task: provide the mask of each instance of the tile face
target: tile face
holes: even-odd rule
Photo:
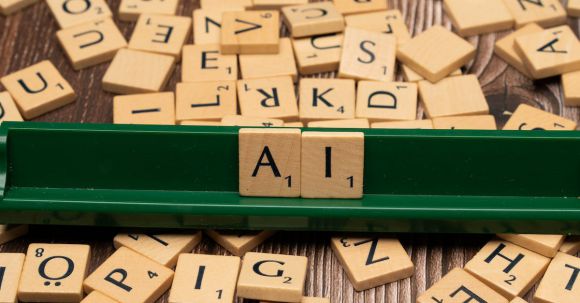
[[[403,78],[404,78],[405,82],[418,82],[424,80],[425,80],[425,78],[417,73],[409,67],[405,65],[401,65]],[[449,76],[457,76],[462,75],[462,71],[463,70],[459,69],[450,74]]]
[[[309,128],[369,128],[370,126],[368,119],[347,119],[345,120],[337,120],[317,121],[309,122],[308,125]]]
[[[308,260],[307,257],[275,254],[257,253],[247,253],[244,258],[237,286],[237,296],[248,299],[285,301],[292,302],[299,302],[303,295]]]
[[[512,303],[526,303],[528,302],[524,300],[521,298],[517,297],[515,298],[511,301],[509,302]]]
[[[238,92],[241,115],[248,116],[266,118],[274,118],[286,120],[293,119],[295,120],[298,116],[298,109],[293,82],[290,76],[282,77],[258,79],[250,79],[238,81]]]
[[[224,116],[235,115],[237,112],[236,81],[218,81],[214,82],[177,83],[176,94],[176,120],[180,121],[189,120],[209,120],[220,121]]]
[[[182,82],[233,81],[238,80],[238,60],[236,55],[225,55],[221,54],[219,44],[202,44],[198,45],[187,45],[183,47],[182,76]]]
[[[280,41],[279,34],[279,11],[243,11],[241,12],[225,12],[222,17],[222,28],[220,40],[222,54],[267,54],[278,53]]]
[[[352,28],[346,28],[345,33],[339,71],[339,76],[343,78],[348,78],[364,80],[374,80],[388,82],[394,80],[396,48],[397,50],[396,38],[391,36],[380,33]]]
[[[21,274],[25,258],[25,255],[21,253],[0,253],[0,286],[1,284],[0,293],[0,302],[17,302],[17,292],[19,284]]]
[[[455,28],[460,35],[465,37],[511,29],[514,24],[514,19],[502,0],[473,0],[469,1],[461,0],[444,0],[445,11],[452,21]]]
[[[280,9],[287,6],[303,5],[308,3],[308,0],[253,0],[253,4],[252,9]]]
[[[290,197],[300,197],[300,161],[301,131],[297,129],[241,129],[239,135],[239,187],[240,195],[245,196]]]
[[[461,67],[474,58],[476,50],[474,46],[448,30],[442,27],[437,25],[418,35],[397,50],[397,57],[400,61],[431,82],[438,82],[451,73]]]
[[[206,230],[206,234],[216,242],[231,253],[237,256],[243,256],[247,252],[252,250],[272,236],[276,232],[272,231],[229,231],[225,230],[221,231],[215,230]]]
[[[0,122],[9,121],[24,121],[14,101],[8,92],[0,92]]]
[[[222,119],[221,124],[224,126],[245,126],[268,127],[280,127],[284,126],[284,121],[279,119],[275,119],[254,117],[249,117],[237,115],[233,115],[231,116],[227,116]]]
[[[118,234],[114,239],[114,244],[116,248],[122,247],[126,247],[159,263],[165,266],[172,268],[176,265],[178,256],[183,253],[190,253],[196,245],[200,242],[202,237],[201,232],[193,234],[163,234],[159,235],[139,234]]]
[[[330,303],[330,299],[328,298],[310,297],[303,297],[300,303]],[[275,302],[267,301],[260,301],[260,303],[273,303]]]
[[[580,80],[580,71],[573,72],[562,74],[562,84],[564,96],[565,105],[570,106],[580,106],[580,88],[577,84]]]
[[[280,51],[276,54],[245,54],[239,55],[239,59],[242,78],[246,79],[263,78],[286,76],[291,76],[295,82],[297,78],[297,71],[296,64],[291,41],[289,38],[280,38]]]
[[[157,54],[127,49],[120,49],[117,53],[103,78],[103,89],[109,92],[121,94],[131,94],[155,92],[163,90],[175,66],[175,58],[171,56]]]
[[[551,235],[529,234],[498,234],[497,236],[505,240],[550,258],[554,257],[563,243],[565,237],[561,235]]]
[[[54,244],[30,244],[28,248],[18,290],[18,297],[20,301],[29,302],[79,302],[83,297],[82,284],[88,270],[88,265],[90,254],[90,247],[86,245]]]
[[[580,289],[579,285],[580,281],[578,277],[580,273],[580,258],[579,258],[562,253],[558,253],[551,262],[534,296],[534,302],[543,303],[573,303],[577,302],[580,295]]]
[[[566,23],[566,12],[559,0],[503,0],[508,9],[510,10],[515,19],[516,29],[531,23],[536,23],[545,28],[560,25]]]
[[[95,291],[93,291],[80,302],[83,303],[116,303],[118,302],[106,296],[99,292]]]
[[[427,119],[425,120],[401,121],[387,122],[379,122],[371,124],[371,128],[388,129],[433,129],[433,125],[432,120]]]
[[[391,82],[361,81],[358,83],[356,117],[359,118],[366,118],[372,121],[407,120],[416,120],[417,112],[418,89],[415,83]]]
[[[344,119],[354,119],[355,115],[355,81],[347,79],[323,79],[305,78],[300,81],[299,89],[300,95],[300,120],[305,121],[333,120]]]
[[[60,27],[61,28],[68,28],[89,22],[96,21],[106,18],[112,18],[112,14],[105,0],[47,0],[46,2],[48,6]]]
[[[568,236],[565,241],[560,248],[559,251],[568,254],[573,255],[577,254],[580,250],[580,236]]]
[[[32,119],[41,115],[70,103],[77,99],[73,89],[67,81],[50,61],[43,61],[1,78],[0,81],[13,98],[20,112],[25,119]]]
[[[580,0],[569,0],[568,3],[567,9],[568,15],[576,17],[580,16]]]
[[[466,75],[464,76],[457,76],[444,79],[434,84],[428,81],[423,81],[419,82],[419,92],[425,107],[427,117],[431,118],[435,118],[447,116],[489,114],[489,107],[482,91],[480,83],[475,75]]]
[[[364,134],[359,132],[303,132],[302,137],[302,198],[348,198],[353,199],[362,198],[363,194],[364,143]]]
[[[530,23],[507,36],[497,41],[494,49],[496,54],[505,61],[526,76],[531,77],[531,76],[523,60],[516,50],[515,44],[515,40],[517,37],[524,36],[528,34],[537,33],[544,30],[538,25],[534,23]]]
[[[390,10],[386,11],[377,12],[353,15],[345,17],[346,26],[371,31],[381,32],[381,33],[395,36],[399,45],[401,45],[411,39],[409,31],[405,23],[405,20],[399,10]]]
[[[502,130],[575,130],[577,126],[576,122],[564,118],[559,116],[533,107],[526,104],[520,104]]]
[[[35,0],[0,0],[0,11],[3,15],[7,16],[18,11],[35,3],[39,1]]]
[[[506,298],[511,299],[518,296],[522,296],[530,290],[535,283],[539,281],[550,263],[550,259],[509,242],[498,240],[492,240],[485,245],[465,266],[465,270],[483,282]]]
[[[218,10],[196,9],[193,13],[193,40],[196,45],[211,44],[219,44],[220,40],[221,32],[222,16],[223,12]]]
[[[433,125],[434,129],[453,129],[476,130],[497,130],[497,126],[493,115],[478,115],[474,116],[447,117],[433,119]]]
[[[65,51],[74,69],[78,70],[112,60],[118,50],[127,46],[126,40],[111,18],[107,18],[98,21],[87,23],[58,31],[56,35],[61,45]]]
[[[123,21],[137,21],[140,15],[147,13],[163,15],[175,15],[179,4],[179,0],[121,0],[119,8],[119,19]]]
[[[336,8],[332,2],[320,2],[318,3],[311,3],[303,5],[286,7],[282,9],[284,20],[290,30],[292,37],[304,37],[327,34],[341,32],[344,30],[344,18],[340,12]]]
[[[143,124],[166,125],[175,125],[175,98],[174,93],[158,93],[117,96],[113,98],[113,120],[115,124]]]
[[[83,283],[85,292],[98,291],[111,298],[122,303],[153,303],[164,293],[169,289],[173,278],[173,271],[125,247],[121,247],[88,277]]]
[[[23,236],[27,234],[29,230],[29,226],[27,225],[0,225],[0,244],[4,244]]]
[[[300,74],[305,75],[333,71],[338,70],[341,55],[343,38],[343,34],[331,34],[329,35],[315,36],[307,38],[296,39],[292,40],[294,51]]]
[[[198,254],[181,254],[179,258],[172,287],[169,296],[169,303],[198,302],[210,303],[233,302],[235,295],[236,286],[241,263],[240,257],[206,255]]]
[[[334,252],[347,274],[356,291],[362,291],[409,277],[414,274],[414,267],[411,259],[399,241],[399,240],[391,238],[358,238],[336,237],[331,239],[331,246]]]
[[[362,1],[358,0],[332,0],[337,8],[343,15],[358,14],[368,12],[386,10],[388,7],[386,1],[376,0],[366,0]]]
[[[227,11],[241,11],[247,9],[253,5],[253,0],[222,0],[218,1],[212,0],[201,0],[200,5],[202,9],[209,9],[222,12]]]
[[[191,34],[191,18],[180,16],[168,16],[149,14],[142,14],[139,18],[129,43],[129,48],[133,49],[174,56],[180,58],[183,45]]]

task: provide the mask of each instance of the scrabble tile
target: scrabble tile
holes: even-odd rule
[[[529,234],[498,234],[497,236],[504,240],[508,241],[542,255],[548,257],[553,258],[557,253],[564,241],[565,237],[561,235],[551,235]]]
[[[523,60],[529,72],[535,79],[539,79],[563,74],[564,73],[575,71],[580,69],[580,42],[572,30],[567,26],[563,26],[546,30],[541,32],[524,35],[516,38],[515,43],[516,50]]]
[[[328,298],[310,297],[303,297],[300,303],[330,303],[330,299]],[[267,301],[260,301],[260,303],[273,303],[275,302]]]
[[[493,115],[476,115],[474,116],[445,117],[437,118],[433,119],[433,125],[434,129],[454,129],[477,130],[497,130],[497,126]]]
[[[119,30],[111,18],[108,18],[87,23],[58,31],[56,35],[60,44],[63,48],[74,69],[79,70],[102,63],[112,60],[119,49],[127,47],[127,43],[123,35]]]
[[[279,52],[279,46],[280,42],[279,33],[279,11],[242,11],[240,12],[224,12],[222,19],[222,29],[220,38],[221,50],[223,54],[274,54]]]
[[[111,298],[122,303],[153,303],[164,293],[169,289],[173,279],[173,271],[125,247],[121,247],[111,256],[100,265],[84,282],[84,288],[85,292],[89,293],[93,291],[98,291]]]
[[[564,101],[566,106],[580,106],[580,89],[577,85],[580,80],[580,71],[573,72],[562,74],[562,84],[564,97]]]
[[[306,37],[341,32],[343,31],[345,26],[344,22],[344,18],[340,12],[336,8],[332,2],[320,2],[316,3],[311,3],[298,6],[294,6],[284,7],[282,10],[285,22],[290,31],[292,37]]]
[[[238,92],[241,115],[265,118],[274,118],[286,120],[294,119],[298,119],[298,108],[292,78],[289,76],[281,77],[257,79],[248,79],[238,81]]]
[[[534,23],[531,23],[523,27],[522,27],[509,35],[497,41],[494,48],[495,52],[498,56],[516,69],[523,74],[529,77],[532,77],[527,68],[523,60],[516,50],[515,45],[515,40],[517,37],[524,36],[529,34],[536,33],[543,31],[543,29],[538,25]]]
[[[417,298],[417,303],[432,303],[437,302],[454,303],[479,302],[508,303],[509,301],[465,271],[459,268],[455,268],[421,295]]]
[[[575,130],[577,126],[576,122],[564,118],[559,116],[533,107],[526,104],[520,104],[516,110],[504,126],[503,130]]]
[[[401,69],[403,77],[406,83],[407,82],[413,82],[411,83],[418,82],[424,80],[425,80],[425,78],[417,73],[409,67],[405,65],[401,65]],[[457,76],[462,75],[462,71],[463,70],[459,69],[450,74],[449,76]]]
[[[353,15],[345,17],[346,25],[350,27],[372,31],[380,32],[384,34],[392,35],[396,37],[398,45],[401,45],[410,40],[411,36],[405,22],[405,20],[398,9],[393,10]]]
[[[544,28],[551,27],[563,24],[566,22],[566,12],[561,4],[560,0],[505,0],[503,1],[514,17],[516,28],[519,28],[530,23],[536,23]]]
[[[541,303],[577,303],[580,296],[580,289],[579,285],[580,281],[578,277],[580,273],[580,258],[562,253],[558,253],[551,262],[547,270],[534,295],[534,302]]]
[[[0,11],[3,15],[7,16],[16,12],[22,9],[38,2],[38,0],[0,0]]]
[[[372,238],[358,237],[354,238],[346,237],[335,237],[331,239],[331,246],[333,251],[338,258],[349,279],[357,291],[362,291],[412,276],[414,272],[414,265],[399,240],[391,238]]]
[[[220,1],[212,0],[201,0],[200,5],[202,9],[209,9],[222,12],[227,11],[242,11],[253,6],[253,0],[218,0]]]
[[[107,18],[112,18],[112,13],[105,0],[83,0],[79,1],[69,0],[45,0],[48,6],[60,27],[61,28],[67,28],[90,22],[101,20]]]
[[[93,291],[82,300],[81,303],[118,303],[118,302],[112,299],[97,291]]]
[[[1,78],[0,81],[13,98],[22,116],[26,119],[32,119],[43,114],[73,102],[77,98],[71,86],[50,61],[46,60]]]
[[[335,120],[317,121],[309,122],[308,125],[309,128],[370,128],[370,124],[368,119],[347,119],[345,120]]]
[[[3,244],[7,243],[23,236],[27,234],[29,230],[29,226],[27,225],[0,225],[0,245]]]
[[[568,236],[558,251],[568,254],[572,255],[576,255],[580,250],[580,236]]]
[[[479,82],[475,75],[466,75],[464,76],[457,76],[444,79],[434,84],[428,81],[423,81],[419,82],[419,92],[425,108],[425,112],[428,118],[435,118],[447,116],[489,114],[489,107],[486,100]]]
[[[141,234],[118,234],[114,239],[114,244],[115,248],[126,247],[159,263],[170,268],[175,267],[179,254],[191,252],[196,245],[200,242],[202,237],[201,232],[187,234],[161,234],[157,235]]]
[[[24,121],[14,101],[8,92],[0,92],[0,122],[7,121]]]
[[[475,47],[450,31],[438,25],[432,27],[409,41],[399,48],[397,52],[397,57],[400,61],[431,82],[437,82],[441,80],[451,73],[467,63],[474,58],[476,50]]]
[[[0,302],[8,302],[13,303],[17,302],[17,292],[24,261],[25,259],[25,255],[21,253],[0,253],[0,286],[1,284],[0,293]]]
[[[151,52],[161,54],[170,55],[178,59],[180,58],[183,46],[191,34],[192,21],[190,17],[176,16],[168,16],[149,14],[141,14],[129,42],[129,48],[131,49]]]
[[[483,282],[506,298],[510,299],[527,293],[535,283],[539,281],[550,263],[550,259],[541,255],[511,243],[499,240],[492,240],[485,245],[465,266],[465,270]]]
[[[512,303],[528,303],[528,302],[521,298],[517,297],[515,298],[511,301],[509,302]]]
[[[186,120],[185,121],[181,121],[180,120],[179,125],[200,126],[223,126],[221,121],[208,121],[190,120]]]
[[[284,7],[288,6],[303,5],[308,3],[308,0],[253,0],[253,4],[252,9],[257,9],[261,10],[265,9],[269,9],[273,10],[276,9],[280,10]]]
[[[219,44],[220,40],[221,32],[222,16],[223,12],[218,10],[200,9],[196,9],[193,13],[193,40],[196,45],[209,44]]]
[[[183,47],[182,78],[182,82],[228,81],[234,81],[238,79],[238,60],[236,55],[225,55],[221,54],[219,44],[202,44],[200,45],[187,45]]]
[[[229,302],[233,302],[234,299],[238,275],[240,269],[241,261],[239,257],[195,254],[181,254],[179,259],[168,301],[171,303],[196,302],[212,303]]]
[[[289,122],[284,124],[284,127],[295,127],[302,128],[304,127],[304,123],[302,122]]]
[[[175,97],[173,92],[166,92],[164,93],[157,93],[117,96],[113,98],[113,120],[115,124],[143,124],[166,125],[175,125]]]
[[[137,21],[140,15],[148,13],[150,14],[167,15],[176,15],[178,6],[179,4],[179,0],[121,0],[119,8],[119,19],[123,21]]]
[[[361,81],[358,84],[356,114],[356,118],[366,118],[372,121],[407,120],[415,120],[417,115],[418,89],[416,83],[391,82]]]
[[[368,31],[348,27],[345,31],[343,45],[343,49],[340,62],[339,73],[339,77],[366,80],[374,80],[388,82],[394,80],[396,48],[397,50],[396,38],[382,33]]]
[[[307,257],[276,254],[256,253],[246,253],[243,261],[237,286],[237,295],[245,299],[268,300],[295,302],[299,302],[302,298],[304,287],[308,260]]]
[[[304,78],[300,81],[299,89],[300,111],[300,120],[305,121],[351,119],[355,119],[355,88],[356,84],[354,80],[346,79],[326,79]]]
[[[223,117],[237,114],[237,109],[236,86],[236,81],[218,81],[214,82],[178,83],[176,89],[176,121],[193,120],[209,120],[220,121]]]
[[[157,54],[127,49],[120,49],[117,53],[105,74],[103,78],[103,89],[109,92],[121,94],[131,94],[157,92],[163,90],[170,77],[175,65],[175,58],[171,56]]]
[[[569,16],[573,16],[576,17],[580,16],[580,0],[569,0],[568,2],[567,11]]]
[[[272,231],[247,231],[239,232],[241,231],[211,230],[206,230],[206,234],[216,242],[231,253],[237,256],[243,256],[247,252],[252,250],[272,236],[276,232]]]
[[[236,115],[228,116],[223,118],[221,122],[223,126],[246,126],[269,127],[280,127],[284,126],[284,121],[279,119],[263,118],[255,117],[251,117]]]
[[[297,79],[297,69],[291,41],[289,38],[280,38],[280,51],[276,54],[243,54],[239,56],[241,75],[243,79],[248,79],[263,78],[285,76],[291,76],[295,82]]]
[[[86,245],[62,244],[49,244],[35,243],[29,245],[27,252],[18,289],[18,297],[20,301],[29,302],[79,302],[83,297],[82,283],[87,273],[90,254],[90,247]]]
[[[368,12],[379,11],[388,9],[387,1],[379,0],[366,0],[362,1],[358,0],[333,0],[333,1],[337,8],[343,15],[358,14]]]
[[[432,120],[428,119],[424,120],[403,121],[383,122],[379,122],[371,124],[371,128],[388,129],[433,129],[433,125]]]
[[[364,134],[360,132],[319,132],[309,131],[302,134],[302,190],[302,198],[348,198],[353,199],[362,198],[363,190],[364,146]]]
[[[469,1],[461,0],[445,0],[444,3],[445,12],[450,18],[458,34],[464,37],[477,35],[507,30],[512,28],[515,22],[513,17],[503,2],[503,0],[473,0]]]
[[[343,34],[331,34],[329,35],[315,36],[307,38],[296,39],[292,40],[294,51],[300,74],[305,75],[327,72],[338,70],[341,55],[343,38]]]
[[[239,187],[240,195],[245,196],[288,197],[300,197],[300,161],[301,131],[297,129],[241,129],[239,133]]]

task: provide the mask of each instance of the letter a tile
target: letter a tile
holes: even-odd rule
[[[225,12],[222,17],[221,46],[221,50],[223,54],[270,54],[279,52],[279,11],[243,11],[241,12]]]
[[[580,258],[579,258],[562,253],[558,253],[551,262],[547,270],[534,295],[534,302],[539,303],[577,303],[580,296]]]
[[[25,255],[20,253],[0,253],[0,302],[7,303],[17,303],[17,292],[23,266]]]

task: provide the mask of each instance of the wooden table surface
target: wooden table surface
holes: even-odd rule
[[[329,233],[296,233],[280,232],[255,250],[259,251],[307,256],[310,262],[305,294],[311,296],[321,296],[330,297],[332,303],[349,302],[415,302],[416,298],[451,269],[463,266],[491,236],[483,235],[398,235],[414,262],[416,269],[413,277],[363,292],[355,292],[329,246]],[[0,16],[0,76],[23,68],[45,59],[51,60],[71,84],[79,97],[76,102],[40,117],[36,121],[99,123],[112,123],[112,95],[101,90],[101,80],[109,64],[104,64],[77,72],[72,69],[55,37],[58,27],[45,2],[41,2],[9,17]],[[477,58],[466,67],[466,72],[476,74],[479,78],[499,127],[503,126],[511,114],[519,104],[526,103],[577,121],[580,121],[580,109],[563,106],[561,86],[558,77],[534,82],[520,74],[492,53],[494,42],[510,32],[502,32],[473,37],[468,40],[478,47]],[[83,243],[92,245],[91,272],[113,252],[112,240],[117,230],[105,228],[32,226],[30,234],[26,237],[0,247],[1,252],[25,252],[27,245],[32,242],[57,243]],[[390,7],[401,10],[412,33],[417,34],[434,24],[441,24],[450,28],[450,22],[443,12],[443,5],[441,0],[388,0]],[[194,252],[214,254],[227,254],[224,250],[206,237]],[[193,10],[199,7],[198,0],[182,0],[179,9],[179,15],[191,16]],[[130,37],[134,24],[120,22],[116,20],[126,38]],[[167,90],[173,90],[180,77],[179,66],[170,81]],[[118,10],[119,0],[110,0],[109,4],[115,15]],[[570,18],[569,23],[577,33],[580,28],[578,20]],[[423,116],[423,110],[419,109],[418,117]],[[166,295],[158,302],[166,302]],[[525,298],[531,298],[532,291]]]

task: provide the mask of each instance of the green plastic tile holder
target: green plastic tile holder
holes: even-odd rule
[[[7,224],[41,224],[184,228],[251,229],[370,232],[481,233],[541,233],[580,234],[580,132],[419,130],[357,130],[365,133],[364,198],[359,200],[241,197],[238,192],[238,127],[152,126],[4,122],[0,127],[0,222]],[[317,131],[346,131],[320,129]]]

